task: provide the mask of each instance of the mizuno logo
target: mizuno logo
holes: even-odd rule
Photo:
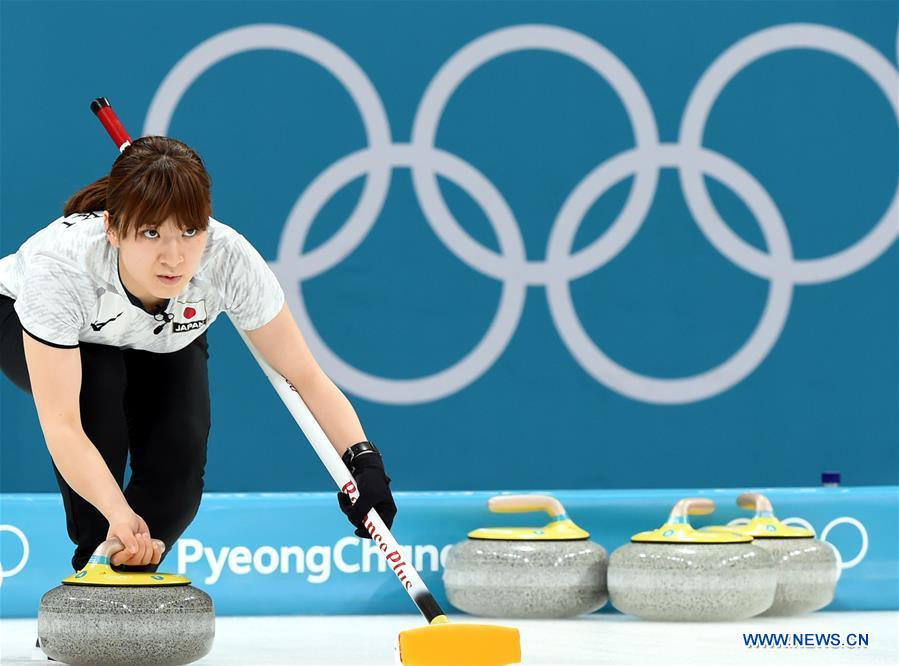
[[[78,214],[82,220],[86,219],[97,218],[101,217],[100,213],[92,212],[82,213]],[[70,222],[64,220],[63,222],[64,226],[69,227],[73,226],[75,223],[74,221]]]
[[[100,331],[103,327],[119,318],[125,312],[120,312],[119,314],[103,322],[91,322],[90,327],[95,331]]]

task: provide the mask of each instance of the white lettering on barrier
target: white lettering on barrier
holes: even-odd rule
[[[361,568],[361,564],[350,564],[345,561],[343,553],[345,548],[349,546],[359,546],[360,539],[353,537],[344,537],[335,544],[334,551],[334,556],[335,564],[338,570],[345,573],[358,573]]]
[[[278,559],[278,553],[272,546],[262,546],[253,553],[253,567],[259,574],[268,575],[277,570],[279,565]],[[265,564],[262,559],[268,556],[269,563]]]
[[[295,546],[282,546],[280,550],[280,558],[281,562],[280,573],[291,573],[290,562],[291,558],[295,559],[294,573],[303,573],[304,569],[304,554],[302,548]]]
[[[331,556],[332,548],[329,546],[321,546],[318,545],[310,547],[307,551],[306,563],[308,572],[307,579],[309,583],[321,583],[325,582],[330,578],[331,568]]]
[[[177,573],[187,574],[188,565],[207,564],[210,573],[203,581],[207,586],[218,582],[226,568],[234,575],[246,575],[252,573],[268,575],[278,572],[282,574],[305,573],[308,583],[320,584],[330,580],[333,565],[340,572],[349,574],[368,573],[376,569],[380,573],[387,571],[388,559],[392,568],[412,561],[417,571],[437,572],[445,563],[451,544],[439,549],[435,544],[401,545],[399,551],[387,552],[386,543],[354,537],[343,537],[332,546],[314,545],[304,549],[296,545],[276,547],[265,544],[253,550],[243,545],[226,546],[216,549],[205,546],[199,539],[183,538],[176,543]]]
[[[414,550],[414,566],[416,570],[420,571],[424,570],[424,556],[427,554],[430,558],[429,571],[437,571],[437,561],[439,557],[436,546],[428,544],[419,546]],[[407,559],[413,559],[409,553],[405,553]]]
[[[386,563],[380,553],[373,540],[367,539],[362,541],[363,560],[362,564],[363,572],[367,573],[372,571],[372,562],[374,561],[377,569],[380,573],[386,571]]]
[[[388,558],[393,568],[412,561],[416,570],[435,572],[446,565],[447,555],[453,544],[439,548],[432,544],[402,545],[399,552],[387,552],[387,545],[376,533],[373,539],[360,539],[356,537],[343,537],[332,546],[314,545],[305,550],[299,546],[283,546],[277,548],[266,544],[252,551],[246,546],[223,547],[216,550],[205,546],[198,539],[182,538],[177,543],[177,572],[185,575],[188,564],[197,564],[203,561],[208,565],[210,574],[203,580],[206,585],[216,584],[227,566],[234,575],[246,575],[253,572],[268,576],[278,570],[282,574],[305,573],[308,583],[319,584],[330,580],[332,565],[340,572],[349,574],[368,573],[376,569],[380,573],[387,572]],[[843,517],[830,522],[821,533],[824,540],[835,525],[849,523],[858,528],[862,536],[861,550],[851,561],[842,563],[840,568],[850,568],[857,565],[867,554],[868,544],[867,529],[854,518]],[[788,518],[783,521],[788,524],[798,522],[814,532],[814,527],[798,518]],[[735,519],[728,524],[740,524],[745,519]]]
[[[231,571],[239,575],[248,574],[252,570],[251,565],[253,555],[247,546],[236,546],[231,551],[228,557],[228,564]]]
[[[211,578],[216,581],[220,576],[225,564],[230,549],[225,548],[220,550],[220,557],[216,559],[214,551],[209,548],[202,548],[201,550],[205,555],[210,564],[210,568],[212,572]]]

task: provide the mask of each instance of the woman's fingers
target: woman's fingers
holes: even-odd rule
[[[152,539],[146,522],[136,513],[131,512],[130,516],[123,517],[124,519],[111,521],[107,537],[116,537],[121,541],[125,548],[112,556],[111,561],[113,565],[143,566],[160,563],[165,546],[160,541]]]
[[[149,563],[152,556],[152,550],[153,550],[151,541],[147,532],[142,532],[138,534],[139,539],[140,549],[139,556],[134,559],[137,559],[136,565],[145,565]]]
[[[117,538],[123,545],[124,549],[113,555],[111,559],[112,564],[117,565],[125,563],[139,553],[140,550],[137,538],[127,526],[117,526],[111,530],[111,535]]]
[[[141,566],[149,563],[151,555],[152,548],[149,544],[149,539],[147,539],[143,533],[139,532],[133,535],[136,545],[136,551],[125,555],[121,560],[117,561],[113,558],[113,563],[118,565]]]
[[[150,564],[158,564],[160,563],[163,551],[162,543],[157,540],[152,540],[152,550],[153,550]]]

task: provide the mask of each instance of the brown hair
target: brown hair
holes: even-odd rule
[[[121,236],[135,234],[143,227],[158,227],[171,215],[182,230],[190,229],[206,230],[211,212],[211,180],[199,154],[181,141],[163,136],[146,136],[136,140],[119,155],[108,175],[85,187],[69,198],[64,207],[64,216],[103,210],[109,211],[111,228]]]

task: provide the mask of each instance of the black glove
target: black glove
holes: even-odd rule
[[[390,478],[386,475],[381,454],[369,444],[369,450],[352,458],[347,465],[356,482],[356,486],[360,494],[355,504],[351,503],[349,496],[341,491],[337,495],[339,506],[351,523],[356,526],[355,535],[364,538],[373,538],[364,525],[365,516],[374,507],[389,529],[397,512],[397,508],[389,488]],[[345,461],[350,457],[345,455]]]

